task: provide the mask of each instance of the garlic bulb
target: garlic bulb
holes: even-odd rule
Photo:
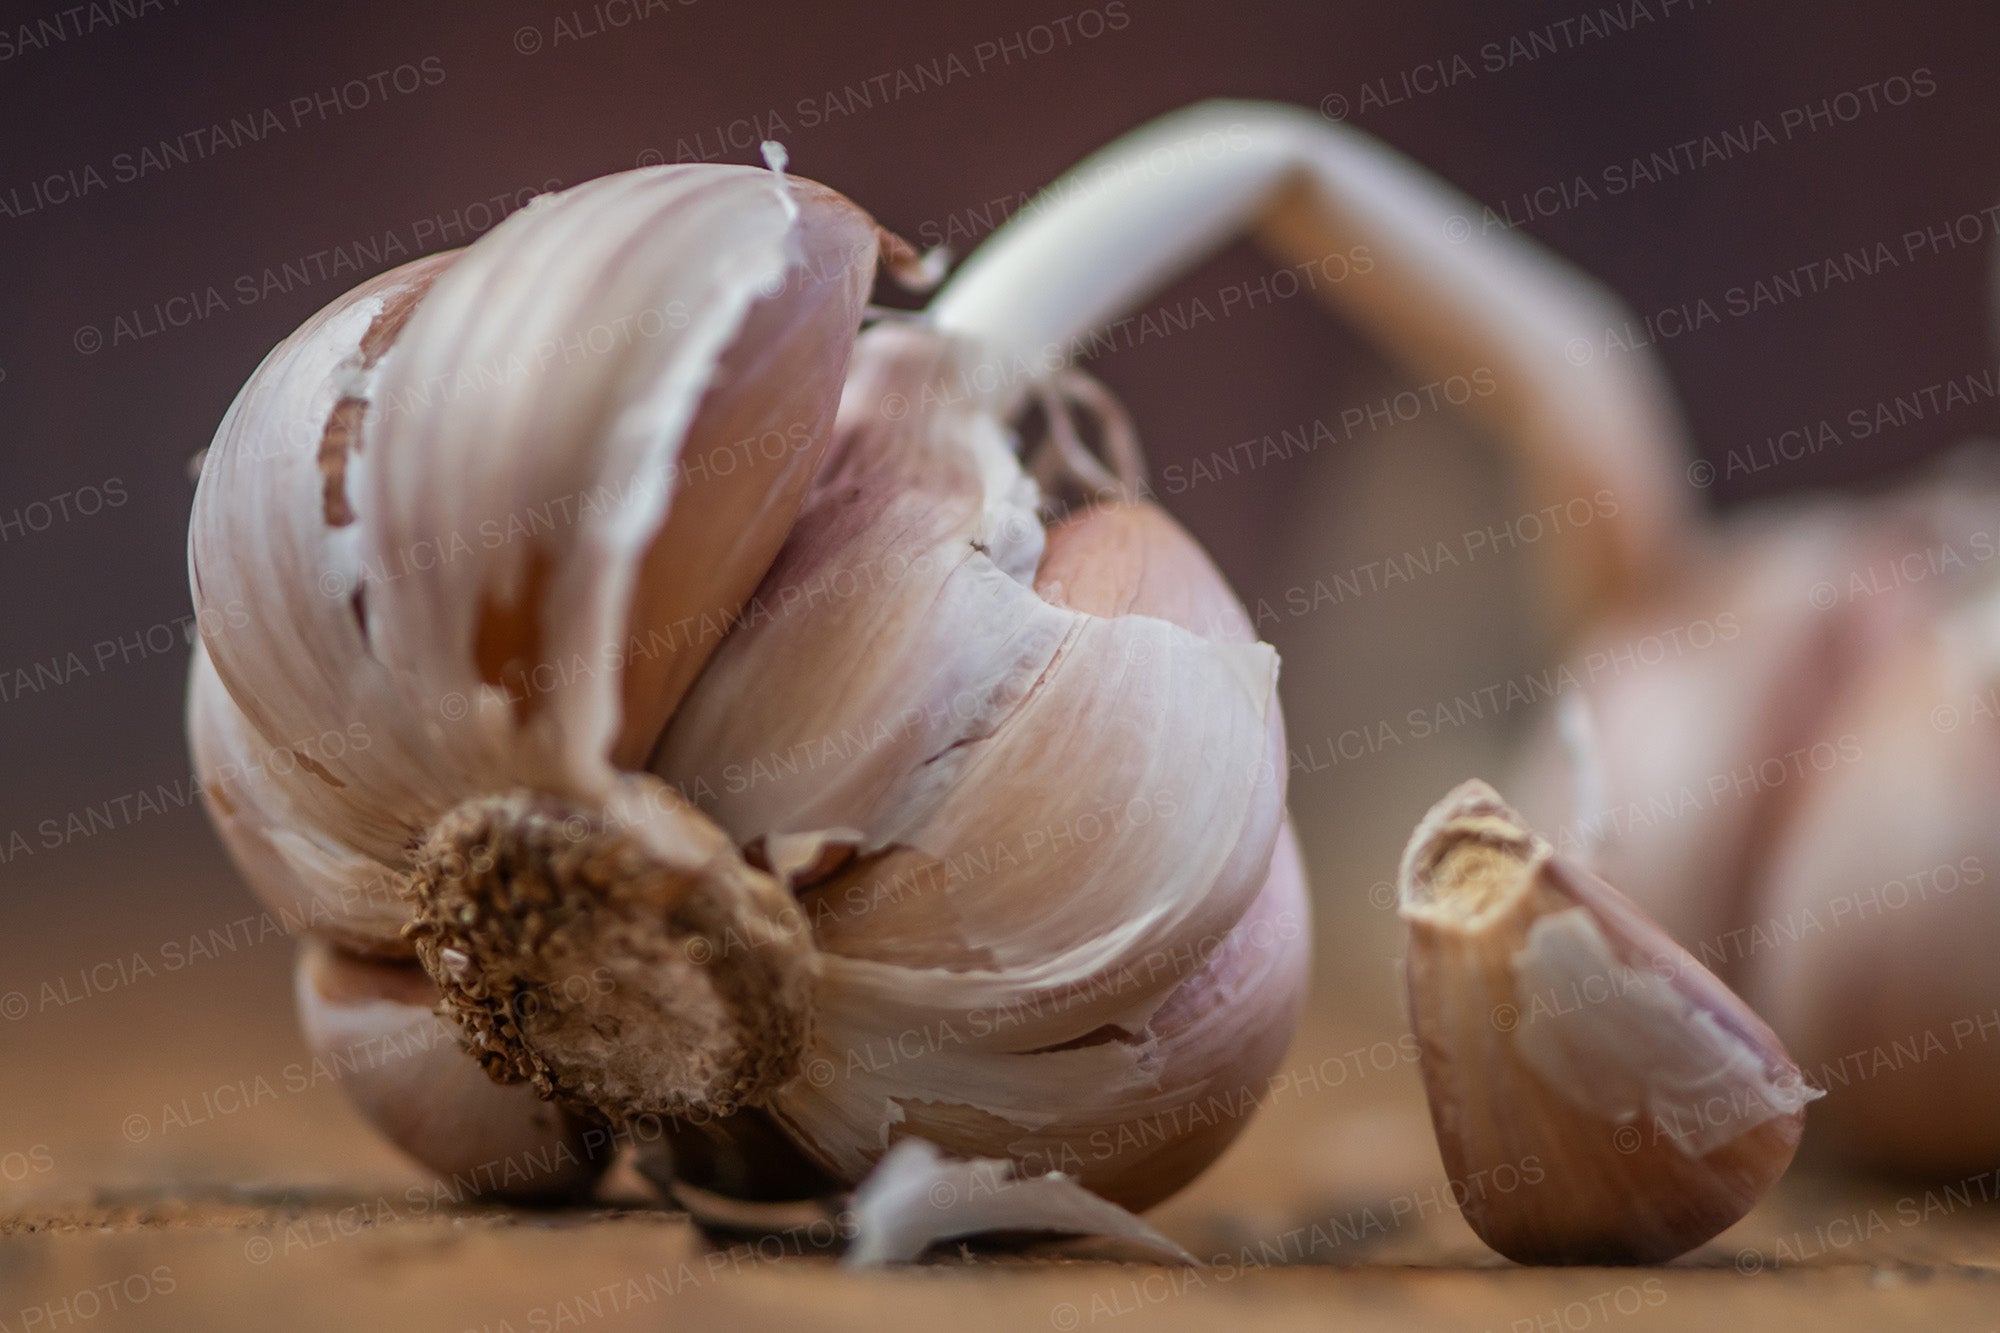
[[[1594,843],[1595,864],[1699,959],[1749,996],[1829,1095],[1817,1135],[1849,1160],[1946,1176],[1990,1165],[2000,1145],[2000,974],[1989,962],[2000,935],[2000,847],[1991,812],[2000,793],[1990,721],[1996,716],[1992,561],[2000,498],[1990,449],[1969,451],[1885,497],[1768,504],[1718,523],[1687,525],[1680,559],[1663,562],[1578,637],[1565,670],[1595,719],[1607,789],[1604,810],[1586,822],[1570,819],[1569,768],[1550,717],[1528,739],[1511,782],[1529,816],[1552,828],[1563,851]]]
[[[246,877],[274,904],[322,908],[345,950],[418,961],[485,1072],[611,1126],[658,1115],[718,1146],[778,1128],[813,1166],[852,1183],[905,1134],[1037,1172],[1062,1169],[1114,1201],[1148,1205],[1196,1175],[1233,1137],[1284,1049],[1303,989],[1307,941],[1303,877],[1287,830],[1276,660],[1205,555],[1160,511],[1131,497],[1061,512],[1063,479],[1104,475],[1060,454],[1025,468],[1010,420],[1025,386],[982,376],[979,340],[917,320],[856,333],[877,262],[911,257],[848,200],[781,172],[695,165],[626,172],[538,201],[468,248],[386,273],[334,302],[266,358],[229,411],[205,460],[189,541],[196,609],[239,600],[249,613],[207,627],[190,683],[189,724],[211,811]],[[457,1154],[401,1099],[431,1092],[360,1089],[362,1109],[435,1170]],[[1060,435],[1087,412],[1107,435],[1127,429],[1074,371],[1039,378]],[[483,1104],[454,1074],[436,1093],[507,1141],[519,1102]],[[302,981],[309,1013],[328,993]]]

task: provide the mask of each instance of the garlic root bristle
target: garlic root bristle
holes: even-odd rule
[[[538,793],[516,792],[466,801],[438,820],[416,852],[409,894],[416,916],[406,931],[483,1067],[498,1081],[532,1083],[538,1092],[617,1122],[640,1116],[716,1116],[757,1103],[795,1074],[810,1031],[815,955],[803,921],[770,878],[737,861],[682,868],[665,864],[636,836],[603,816]]]

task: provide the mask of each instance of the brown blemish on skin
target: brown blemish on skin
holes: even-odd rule
[[[329,415],[318,446],[317,461],[322,483],[323,520],[332,528],[351,524],[356,517],[345,490],[345,476],[348,457],[363,448],[362,426],[368,404],[364,398],[349,396],[340,398]],[[385,294],[383,308],[364,333],[358,344],[362,371],[375,367],[405,328],[447,261],[410,274],[403,284]]]
[[[359,448],[360,427],[367,408],[366,400],[352,396],[339,399],[330,415],[318,446],[317,461],[322,483],[322,503],[324,520],[330,527],[341,527],[353,523],[355,514],[345,494],[345,472],[349,453]]]
[[[487,685],[504,689],[510,701],[517,723],[526,723],[537,711],[541,702],[529,674],[542,657],[542,609],[553,570],[553,561],[541,546],[530,546],[515,595],[503,601],[489,587],[482,592],[475,629],[473,651],[480,678]]]
[[[330,771],[307,755],[295,749],[290,752],[304,770],[321,780],[336,788],[344,788],[345,784],[333,775]]]

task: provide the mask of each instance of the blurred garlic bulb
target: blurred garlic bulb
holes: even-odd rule
[[[1994,558],[2000,551],[2000,491],[1991,450],[1970,449],[1896,492],[1873,499],[1770,503],[1718,523],[1687,523],[1676,559],[1658,561],[1630,595],[1608,602],[1572,645],[1562,685],[1587,702],[1601,745],[1604,809],[1572,812],[1569,765],[1551,715],[1528,738],[1509,786],[1562,850],[1585,854],[1693,954],[1750,998],[1828,1096],[1815,1137],[1845,1157],[1881,1166],[1946,1174],[1989,1166],[2000,1154],[2000,972],[1989,961],[2000,939],[2000,746],[1995,745]]]
[[[913,320],[856,334],[878,261],[912,258],[847,199],[779,171],[696,165],[627,172],[540,200],[465,250],[408,264],[341,297],[271,353],[230,408],[204,464],[189,540],[195,605],[248,611],[207,626],[190,685],[189,727],[211,812],[245,875],[274,906],[306,911],[347,954],[419,960],[428,981],[400,974],[369,1020],[398,1022],[435,1001],[487,1073],[609,1126],[666,1117],[709,1183],[751,1179],[726,1167],[735,1125],[751,1149],[776,1127],[812,1167],[853,1183],[902,1135],[1037,1171],[1062,1170],[1120,1203],[1151,1204],[1196,1175],[1232,1138],[1285,1047],[1304,986],[1307,939],[1303,877],[1284,819],[1284,746],[1274,656],[1193,540],[1129,486],[1129,429],[1101,391],[1068,370],[992,377],[976,335]],[[570,1131],[443,1071],[432,1085],[356,1085],[361,1110],[432,1168]],[[301,998],[321,1044],[359,989],[328,988],[329,970],[389,977],[313,946],[302,958]],[[1011,419],[1029,392],[1046,405],[1056,452],[1024,467]],[[1123,446],[1122,499],[1077,449],[1073,417]],[[482,1120],[460,1143],[439,1126]]]

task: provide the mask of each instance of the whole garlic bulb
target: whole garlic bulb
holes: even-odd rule
[[[753,1143],[774,1124],[818,1168],[851,1183],[904,1133],[962,1152],[1072,1173],[1107,1197],[1140,1207],[1173,1192],[1226,1147],[1284,1049],[1303,989],[1307,941],[1303,879],[1284,820],[1284,752],[1274,656],[1195,543],[1156,508],[1132,498],[1064,512],[1024,466],[1009,418],[1031,387],[1056,419],[1114,411],[1073,377],[994,376],[977,341],[918,320],[857,332],[878,261],[911,258],[851,202],[811,182],[746,167],[678,166],[627,172],[540,200],[462,252],[419,260],[343,295],[272,352],[230,408],[204,464],[189,540],[195,604],[248,610],[206,630],[190,682],[189,727],[212,814],[246,877],[276,906],[313,909],[345,952],[419,961],[486,1072],[612,1126],[652,1117]],[[431,1079],[362,1100],[382,1125],[522,1115],[464,1079]],[[436,1169],[461,1168],[438,1135],[402,1132],[397,1141]],[[488,1135],[502,1144],[569,1132],[545,1120]],[[397,1097],[462,1099],[416,1118]]]
[[[1689,533],[1689,559],[1662,571],[1644,598],[1611,609],[1574,649],[1569,669],[1595,720],[1606,787],[1603,811],[1571,818],[1568,765],[1551,724],[1530,736],[1514,780],[1525,811],[1595,849],[1600,870],[1757,1007],[1827,1097],[1814,1137],[1845,1158],[1888,1168],[1946,1175],[1990,1165],[2000,1148],[2000,974],[1989,961],[2000,936],[2000,785],[1991,570],[2000,492],[1975,456],[1882,498],[1769,505]]]

